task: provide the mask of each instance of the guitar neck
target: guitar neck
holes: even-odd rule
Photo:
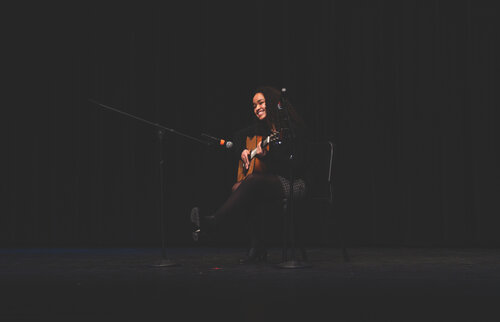
[[[249,160],[253,159],[257,153],[257,148],[256,148],[251,151],[249,156]],[[269,135],[266,139],[262,140],[262,142],[261,147],[263,148],[269,143],[270,137]]]

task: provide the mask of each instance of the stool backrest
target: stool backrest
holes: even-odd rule
[[[306,174],[308,185],[307,189],[309,198],[316,199],[324,199],[331,203],[333,199],[333,171],[335,152],[335,144],[331,141],[310,141],[307,145]]]

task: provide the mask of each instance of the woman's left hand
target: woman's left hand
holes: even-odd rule
[[[257,146],[256,154],[257,156],[262,157],[266,155],[268,151],[267,148],[266,146],[266,148],[262,148],[261,144],[263,143],[261,142],[259,142]]]

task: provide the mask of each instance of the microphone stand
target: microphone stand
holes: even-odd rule
[[[160,188],[160,206],[159,213],[161,225],[162,257],[160,262],[151,266],[156,267],[170,267],[180,265],[176,262],[167,258],[166,249],[166,244],[164,204],[163,177],[163,168],[164,164],[163,151],[163,136],[166,131],[203,144],[206,145],[207,143],[194,137],[188,135],[177,131],[173,129],[165,127],[157,123],[152,122],[122,111],[101,103],[92,99],[87,99],[91,102],[105,108],[126,116],[151,125],[156,128],[158,137],[159,178]]]
[[[295,229],[296,229],[294,221],[294,200],[293,196],[294,192],[293,187],[294,177],[294,173],[293,169],[295,160],[295,130],[293,126],[287,106],[287,104],[285,96],[286,88],[282,88],[282,93],[278,109],[284,111],[285,118],[288,128],[289,133],[288,138],[291,149],[289,160],[289,185],[288,206],[286,210],[284,228],[284,235],[283,256],[282,263],[278,264],[278,268],[303,268],[310,267],[311,265],[296,259],[295,242]],[[288,256],[288,252],[287,239],[290,238],[291,250],[291,256],[289,260]]]

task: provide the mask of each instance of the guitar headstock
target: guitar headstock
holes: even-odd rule
[[[277,140],[280,139],[280,132],[278,131],[274,131],[270,134],[269,138],[269,142],[272,142]]]
[[[266,138],[265,143],[265,145],[269,144],[273,142],[279,141],[281,138],[280,132],[278,131],[274,131]]]

